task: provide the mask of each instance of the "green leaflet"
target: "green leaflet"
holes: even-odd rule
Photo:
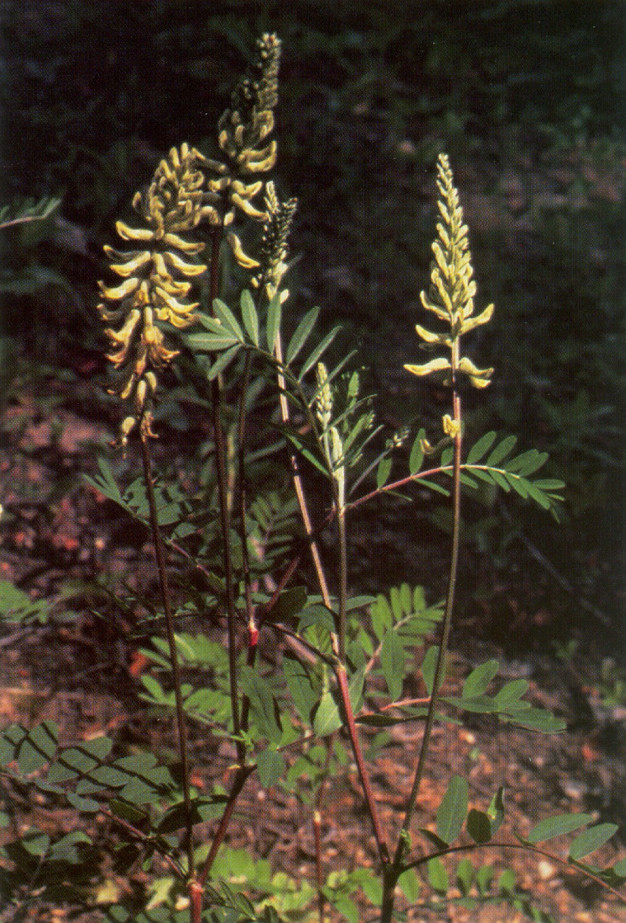
[[[468,803],[468,785],[467,780],[455,774],[451,778],[436,815],[436,827],[439,838],[449,845],[456,840],[460,833],[466,818]]]

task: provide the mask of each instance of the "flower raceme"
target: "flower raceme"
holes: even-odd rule
[[[450,351],[450,357],[442,356],[423,364],[406,364],[405,369],[418,376],[425,376],[435,372],[444,372],[446,384],[452,384],[459,372],[467,375],[473,387],[483,388],[489,385],[493,368],[478,369],[469,358],[460,356],[460,337],[490,320],[494,310],[493,303],[474,317],[474,299],[477,288],[473,276],[467,226],[463,221],[463,213],[447,155],[440,153],[437,166],[437,184],[440,195],[438,206],[441,218],[437,225],[438,238],[432,243],[431,283],[429,292],[422,291],[420,296],[423,307],[445,323],[450,329],[443,332],[432,332],[418,323],[415,330],[427,349],[445,345]]]

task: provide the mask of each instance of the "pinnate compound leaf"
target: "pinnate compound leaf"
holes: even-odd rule
[[[580,813],[569,813],[546,818],[541,821],[533,828],[525,839],[528,842],[534,844],[549,840],[555,837],[570,833],[582,826],[590,823],[593,819],[590,814]]]
[[[315,307],[306,313],[304,317],[298,325],[287,347],[285,358],[286,364],[290,365],[297,356],[307,340],[311,332],[314,327],[320,312],[319,307]]]
[[[436,820],[437,834],[447,845],[451,844],[459,835],[466,818],[468,803],[468,785],[467,780],[455,774],[450,780],[448,787],[437,812]]]
[[[610,839],[618,831],[618,825],[611,823],[601,823],[586,830],[577,836],[570,846],[569,853],[569,858],[575,862],[594,852]]]
[[[253,344],[257,347],[259,346],[259,325],[258,316],[251,293],[247,289],[241,292],[240,304],[244,326]]]
[[[403,686],[405,661],[405,651],[397,632],[388,629],[383,638],[380,655],[382,670],[392,701],[396,701],[401,695]]]

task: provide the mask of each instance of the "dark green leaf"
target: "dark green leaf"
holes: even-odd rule
[[[462,698],[469,698],[483,694],[498,671],[499,665],[497,660],[491,659],[477,667],[469,674],[464,683],[462,693]]]
[[[418,472],[422,466],[424,455],[422,447],[422,441],[425,437],[425,429],[421,427],[413,443],[409,457],[409,471],[412,476],[418,473]]]
[[[282,312],[282,308],[280,300],[280,293],[276,293],[271,300],[268,307],[267,325],[266,334],[266,340],[269,351],[273,354],[277,335],[280,328]]]
[[[321,604],[314,604],[309,606],[303,611],[299,621],[298,632],[301,633],[308,627],[312,625],[317,625],[331,632],[335,632],[335,620],[332,612]]]
[[[479,462],[489,450],[493,444],[497,435],[495,431],[491,431],[484,434],[472,447],[467,454],[466,464],[471,464]]]
[[[264,788],[268,788],[279,781],[285,770],[285,761],[282,753],[271,749],[267,749],[257,754],[257,770],[260,783]]]
[[[448,787],[439,807],[436,818],[437,834],[447,845],[451,844],[459,835],[466,817],[468,804],[468,785],[467,780],[455,774],[450,780]]]
[[[504,458],[513,450],[517,442],[517,437],[511,435],[504,438],[496,447],[489,456],[486,463],[490,468],[501,463]]]
[[[421,666],[421,671],[429,697],[433,690],[436,665],[439,647],[435,645],[431,645],[425,654]]]
[[[535,449],[531,449],[513,458],[506,462],[505,466],[508,471],[515,472],[521,476],[526,477],[538,470],[543,466],[549,457],[547,452],[539,452]]]
[[[234,359],[239,352],[241,347],[238,343],[222,353],[211,365],[207,374],[207,380],[212,381],[227,368],[227,367]]]
[[[283,657],[283,668],[285,679],[299,716],[306,725],[310,724],[312,711],[319,698],[319,682],[300,661],[289,657]]]
[[[407,869],[407,870],[400,875],[397,882],[398,886],[403,893],[409,904],[413,904],[418,900],[420,889],[420,882],[415,869]]]
[[[20,773],[27,774],[37,770],[54,757],[57,748],[58,730],[56,723],[46,721],[31,730],[21,743],[18,754],[18,762]]]
[[[0,738],[0,765],[5,766],[14,760],[19,746],[27,735],[27,731],[21,725],[13,724],[4,729]]]
[[[80,812],[85,813],[96,813],[100,808],[99,803],[93,799],[84,797],[68,792],[66,797],[69,803]]]
[[[449,885],[449,879],[444,865],[440,858],[436,857],[429,860],[427,865],[429,882],[432,888],[439,894],[444,895],[447,893]]]
[[[323,694],[318,707],[315,713],[313,727],[315,734],[321,737],[327,736],[337,730],[342,726],[342,720],[338,706],[331,692],[328,691]]]
[[[195,332],[187,335],[186,340],[189,346],[193,351],[200,352],[219,352],[238,344],[238,340],[232,334],[221,333]]]
[[[299,377],[300,382],[305,376],[316,364],[318,360],[322,355],[336,336],[341,327],[337,326],[326,335],[305,361],[301,369]]]
[[[293,587],[283,591],[280,595],[278,600],[271,612],[271,617],[273,621],[286,621],[301,613],[307,601],[307,593],[305,587]]]
[[[317,306],[307,312],[307,313],[297,327],[287,347],[285,359],[287,365],[291,364],[298,354],[308,338],[317,320],[320,310]]]
[[[456,878],[457,884],[463,896],[467,896],[468,895],[474,880],[475,874],[475,869],[470,859],[466,857],[461,860],[457,867]]]
[[[588,829],[578,835],[572,843],[569,850],[569,858],[575,861],[577,861],[592,853],[602,846],[606,842],[617,832],[618,826],[613,823],[602,823]]]
[[[496,694],[494,698],[501,708],[505,708],[515,703],[520,705],[519,701],[528,689],[529,685],[528,681],[523,679],[519,679],[508,682]]]
[[[528,842],[533,844],[549,840],[555,837],[571,833],[580,827],[590,823],[593,819],[591,815],[583,813],[573,814],[564,814],[546,818],[535,825],[525,839]]]
[[[381,666],[392,701],[396,700],[401,696],[404,679],[405,651],[397,632],[389,629],[384,635],[380,652]]]
[[[242,291],[240,301],[243,322],[246,330],[251,340],[255,346],[259,347],[259,324],[257,312],[250,291],[246,289]]]
[[[221,323],[222,329],[233,335],[239,342],[244,342],[244,337],[243,332],[234,314],[226,304],[221,299],[217,298],[213,300],[213,308],[215,316]]]
[[[392,469],[392,458],[386,457],[381,460],[378,466],[376,476],[376,485],[379,490],[387,483]]]
[[[517,712],[509,718],[511,721],[520,726],[545,733],[557,733],[566,730],[566,722],[562,719],[555,716],[545,710],[537,708],[528,708]]]
[[[468,813],[466,827],[469,834],[476,843],[486,843],[491,839],[492,833],[492,827],[490,817],[485,813],[472,808]]]
[[[282,730],[277,712],[275,699],[267,682],[252,667],[244,666],[241,675],[241,687],[248,697],[254,717],[260,732],[273,743],[279,743],[282,736]]]

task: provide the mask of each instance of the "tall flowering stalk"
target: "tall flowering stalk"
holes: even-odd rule
[[[407,371],[420,377],[443,372],[444,383],[452,389],[452,415],[446,414],[442,417],[443,442],[452,441],[454,447],[452,500],[453,524],[451,555],[444,619],[426,720],[411,791],[406,805],[404,819],[393,860],[383,871],[383,895],[381,923],[389,923],[392,919],[396,884],[403,867],[404,856],[410,845],[410,823],[417,801],[424,772],[439,690],[443,675],[452,617],[458,566],[461,501],[462,416],[459,380],[464,375],[475,388],[486,388],[489,384],[494,368],[479,369],[469,358],[461,355],[461,336],[490,321],[495,307],[491,303],[479,315],[474,315],[476,291],[467,228],[447,155],[440,154],[437,166],[438,205],[440,220],[437,225],[437,237],[433,243],[429,292],[421,291],[422,306],[442,322],[446,329],[433,332],[420,324],[416,324],[416,332],[427,349],[445,348],[447,354],[438,356],[423,364],[406,364]],[[425,440],[424,451],[437,451],[429,446]]]

